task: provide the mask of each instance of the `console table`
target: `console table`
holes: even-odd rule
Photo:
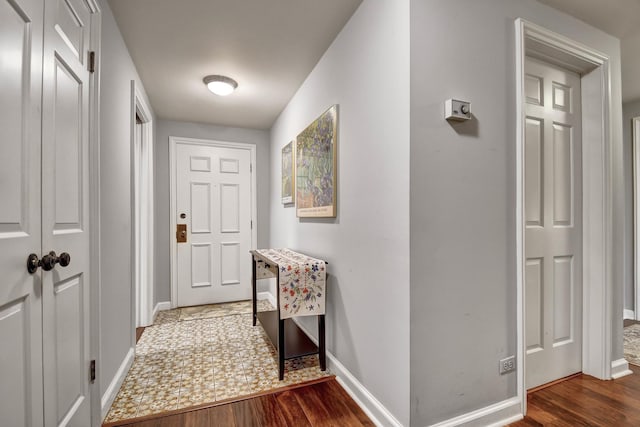
[[[285,360],[318,353],[321,371],[326,371],[325,316],[326,262],[286,249],[250,250],[252,257],[252,295],[253,327],[258,319],[271,341],[278,351],[279,379],[283,381]],[[276,282],[277,306],[276,310],[257,312],[257,294],[256,285],[257,279],[275,278]],[[318,323],[318,347],[293,321],[293,317],[317,315]]]

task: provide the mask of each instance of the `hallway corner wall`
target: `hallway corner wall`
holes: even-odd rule
[[[611,141],[613,204],[612,307],[622,315],[622,258],[623,250],[621,149],[620,41],[576,19],[533,0],[485,0],[481,2],[458,0],[411,0],[411,425],[418,427],[464,419],[473,426],[489,422],[476,419],[510,405],[510,416],[517,416],[520,410],[515,372],[504,375],[499,374],[499,360],[517,353],[516,236],[516,72],[515,19],[521,18],[601,51],[610,56],[612,99]],[[445,100],[451,98],[470,101],[473,120],[463,123],[448,123],[443,116]],[[611,333],[612,361],[622,357],[621,322],[614,324]]]
[[[364,0],[277,119],[271,130],[271,216],[270,247],[286,247],[329,261],[326,309],[327,349],[351,375],[362,396],[367,396],[363,406],[387,410],[372,411],[384,417],[383,425],[409,425],[409,0]],[[281,149],[333,104],[338,104],[337,185],[337,218],[297,218],[295,207],[281,204]],[[300,322],[308,331],[317,331],[315,318],[299,317]]]
[[[104,401],[116,382],[135,344],[134,306],[135,292],[133,288],[132,261],[132,152],[131,128],[132,122],[132,96],[131,80],[140,89],[148,106],[149,104],[142,82],[133,63],[107,1],[99,0],[102,11],[102,48],[100,61],[101,73],[100,126],[100,219],[101,243],[100,314],[101,318],[100,345],[101,350],[99,370],[101,394]]]

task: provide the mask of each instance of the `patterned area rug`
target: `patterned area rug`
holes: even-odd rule
[[[635,365],[640,366],[640,324],[634,324],[624,328],[624,356],[626,360],[630,363]]]
[[[154,414],[270,390],[330,375],[328,371],[320,371],[317,355],[288,360],[286,364],[284,381],[278,381],[277,353],[260,325],[253,327],[251,323],[251,301],[177,309],[158,313],[154,325],[146,328],[136,347],[136,355],[132,366],[104,422],[111,422]],[[269,310],[274,308],[266,301],[259,301],[259,310]]]

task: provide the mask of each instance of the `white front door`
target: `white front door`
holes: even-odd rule
[[[249,299],[251,295],[250,275],[251,223],[252,196],[251,191],[251,152],[247,149],[177,143],[175,156],[176,186],[176,223],[186,225],[184,236],[187,242],[175,243],[177,247],[177,306],[187,306]]]
[[[45,425],[90,426],[89,369],[90,364],[89,255],[89,171],[88,167],[89,141],[89,89],[88,54],[90,38],[90,10],[84,0],[57,0],[46,3],[45,11],[43,68],[42,177],[42,253],[53,251],[59,256],[62,252],[70,254],[71,260],[68,266],[56,265],[52,271],[42,273],[44,382]],[[104,268],[114,268],[106,262]]]
[[[525,266],[526,387],[531,388],[582,371],[582,190],[580,77],[576,74],[527,57],[525,63],[526,128],[525,133]]]
[[[42,40],[43,6],[42,0],[22,0],[12,1],[0,0],[0,424],[4,426],[38,426],[43,424],[42,351],[42,276],[28,274],[26,266],[27,257],[31,252],[41,257],[41,189],[41,116]]]

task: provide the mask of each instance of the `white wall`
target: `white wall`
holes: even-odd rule
[[[622,77],[623,97],[624,103],[631,103],[640,99],[640,55],[639,51],[640,41],[640,32],[634,36],[624,39],[621,46],[622,56]]]
[[[107,2],[102,0],[100,4],[102,12],[101,93],[100,107],[101,133],[100,148],[101,170],[100,180],[101,212],[101,277],[100,290],[101,330],[101,351],[99,367],[101,394],[106,391],[134,341],[133,314],[132,306],[134,297],[132,281],[132,255],[131,247],[132,219],[131,192],[131,80],[135,81],[144,94],[144,89]]]
[[[424,427],[516,396],[516,373],[499,376],[498,360],[516,353],[515,186],[516,97],[515,92],[515,19],[521,17],[609,54],[612,61],[614,167],[614,224],[614,301],[617,320],[622,316],[622,233],[621,110],[619,41],[579,21],[532,0],[411,0],[411,425]],[[449,98],[470,100],[474,121],[460,125],[451,125],[443,119],[443,102]],[[622,347],[619,321],[613,337],[614,360],[621,356]]]
[[[625,184],[624,188],[625,192],[625,216],[624,220],[626,233],[624,242],[625,250],[624,263],[625,261],[624,278],[624,308],[628,310],[635,310],[634,293],[634,258],[633,237],[634,229],[633,218],[634,210],[633,205],[634,201],[633,188],[633,163],[632,118],[640,116],[640,100],[623,104],[623,132],[624,168]]]
[[[259,248],[268,246],[269,232],[269,187],[270,165],[269,161],[270,151],[269,131],[263,130],[218,126],[205,124],[163,120],[158,120],[156,128],[155,165],[155,234],[156,243],[155,254],[155,302],[170,301],[171,295],[170,272],[170,251],[171,237],[175,235],[170,229],[170,202],[169,145],[169,137],[172,136],[256,144],[256,164],[254,169],[257,174],[257,244]],[[203,85],[203,91],[207,88]]]
[[[288,247],[328,261],[327,348],[404,426],[409,424],[409,9],[409,0],[365,0],[338,36],[277,120],[271,130],[271,247]],[[280,201],[281,149],[332,104],[339,104],[338,181],[338,213],[335,219],[296,219],[295,207],[283,207]],[[305,326],[316,331],[315,321],[306,318]]]

